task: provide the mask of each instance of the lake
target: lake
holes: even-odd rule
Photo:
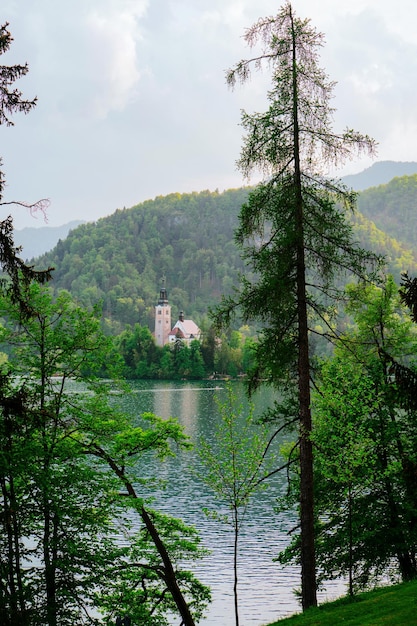
[[[276,514],[273,509],[275,500],[285,489],[285,474],[275,476],[269,488],[255,495],[240,533],[239,570],[239,606],[241,626],[260,626],[301,610],[293,591],[301,585],[297,567],[283,567],[272,560],[289,542],[288,532],[296,525],[296,517],[294,513]],[[204,546],[210,550],[210,554],[190,567],[202,582],[211,587],[212,601],[204,619],[198,622],[204,626],[226,626],[234,624],[233,592],[233,535],[231,527],[209,518],[203,513],[203,507],[214,509],[219,508],[208,488],[194,476],[199,461],[195,451],[179,453],[175,458],[142,468],[140,472],[165,479],[167,489],[156,492],[153,507],[180,518],[198,529]],[[139,382],[132,383],[133,394],[124,398],[124,408],[134,415],[149,411],[163,417],[177,417],[194,444],[202,437],[210,441],[220,418],[215,396],[226,397],[223,382]],[[254,398],[255,415],[259,415],[274,399],[273,391],[267,389]],[[345,586],[335,582],[320,596],[320,600],[343,595]],[[233,388],[240,402],[247,404],[242,383],[233,383]],[[171,624],[179,624],[178,618]],[[278,448],[282,439],[276,443]]]

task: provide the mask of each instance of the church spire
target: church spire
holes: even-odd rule
[[[162,285],[160,290],[160,294],[158,304],[162,306],[164,305],[168,305],[167,290],[165,286],[165,277],[163,277],[162,280]]]

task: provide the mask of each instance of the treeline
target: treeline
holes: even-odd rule
[[[90,308],[101,302],[105,332],[116,337],[115,348],[124,363],[123,374],[127,379],[199,379],[220,375],[235,376],[246,374],[252,363],[253,344],[257,328],[240,327],[239,319],[233,328],[219,338],[215,338],[208,312],[218,304],[222,295],[232,294],[241,274],[251,277],[233,238],[239,211],[250,190],[242,188],[221,193],[205,191],[191,194],[172,194],[147,201],[130,209],[123,209],[94,223],[83,224],[74,230],[49,253],[36,261],[37,266],[54,265],[52,285],[56,292],[66,290],[83,306]],[[154,324],[154,308],[162,276],[168,285],[169,300],[173,310],[184,310],[203,330],[203,341],[189,346],[177,342],[174,346],[157,347],[152,336]],[[359,212],[352,215],[355,235],[361,246],[386,257],[388,270],[399,283],[402,271],[417,272],[417,262],[412,250],[384,232]],[[390,184],[372,191],[373,201],[378,207],[378,192],[383,200],[392,186],[400,194],[402,179],[395,179]],[[321,355],[327,349],[323,341],[316,348]],[[415,177],[404,177],[406,190]],[[398,206],[406,206],[406,200],[398,198]],[[396,220],[401,220],[401,213],[395,211]]]
[[[255,340],[249,334],[249,327],[243,327],[238,331],[230,331],[217,338],[214,329],[210,328],[203,338],[202,342],[194,341],[189,345],[179,339],[173,344],[168,344],[163,347],[156,346],[153,336],[148,328],[135,324],[133,328],[128,328],[115,338],[114,347],[116,354],[122,361],[122,374],[125,379],[187,379],[191,380],[224,376],[236,377],[246,373],[253,364],[253,356]]]

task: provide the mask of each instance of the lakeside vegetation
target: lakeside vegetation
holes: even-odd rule
[[[253,275],[240,255],[234,237],[239,209],[248,196],[249,189],[243,188],[220,193],[206,191],[190,194],[172,194],[119,211],[94,223],[83,224],[71,231],[66,239],[58,243],[53,250],[36,260],[36,267],[55,267],[51,284],[55,291],[68,290],[81,305],[90,308],[101,302],[105,333],[116,336],[116,349],[124,361],[124,376],[129,379],[198,379],[210,377],[215,373],[233,377],[247,373],[253,364],[253,348],[259,328],[258,324],[243,324],[239,318],[221,334],[221,341],[217,341],[208,312],[218,306],[221,296],[231,296],[243,272],[248,280]],[[387,262],[386,271],[392,274],[399,284],[401,272],[417,273],[417,257],[411,245],[392,237],[389,232],[403,232],[404,215],[410,215],[409,205],[410,187],[417,193],[417,176],[397,179],[372,191],[375,219],[386,196],[392,197],[392,186],[396,191],[396,209],[389,220],[379,219],[380,227],[358,211],[351,216],[354,236],[360,246],[384,256]],[[164,275],[168,287],[168,295],[174,317],[182,310],[199,325],[203,332],[203,342],[190,347],[177,343],[173,349],[156,347],[153,340],[154,310],[161,279]],[[320,342],[315,350],[325,355],[329,349],[325,342]]]

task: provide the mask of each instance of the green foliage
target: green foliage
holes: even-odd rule
[[[237,283],[239,272],[243,270],[243,264],[233,243],[233,232],[239,207],[248,195],[245,188],[221,193],[205,191],[191,194],[174,194],[149,200],[130,209],[117,210],[114,214],[90,224],[84,224],[70,232],[66,240],[59,242],[53,251],[41,257],[41,262],[52,263],[56,269],[54,276],[54,287],[69,290],[80,303],[88,306],[102,299],[104,315],[112,322],[113,332],[120,332],[126,324],[132,326],[136,323],[153,329],[154,308],[161,277],[166,277],[170,301],[174,309],[187,311],[188,315],[197,321],[206,313],[210,304],[224,292],[226,284],[232,285]]]
[[[272,456],[266,457],[270,447],[270,440],[267,427],[254,424],[253,408],[251,404],[246,415],[242,405],[237,403],[237,399],[229,383],[226,390],[226,400],[222,401],[216,397],[221,418],[221,422],[214,435],[214,443],[210,444],[203,439],[199,443],[199,456],[202,468],[198,475],[216,494],[222,511],[224,506],[229,512],[207,511],[210,516],[232,526],[234,535],[234,577],[235,623],[239,625],[238,602],[238,537],[252,496],[264,486],[263,480],[269,473],[268,468],[273,461]]]
[[[179,520],[150,509],[138,493],[136,485],[143,481],[137,474],[137,460],[142,455],[152,453],[160,460],[173,455],[173,447],[186,449],[190,447],[189,440],[176,420],[172,419],[165,420],[150,413],[143,413],[138,424],[129,426],[111,438],[100,432],[89,433],[83,442],[85,452],[100,460],[104,471],[111,471],[118,479],[122,490],[115,503],[127,514],[122,520],[126,546],[122,560],[114,564],[107,586],[96,598],[96,605],[114,617],[116,607],[122,607],[124,613],[130,616],[133,622],[155,623],[161,626],[169,626],[169,612],[179,612],[185,626],[192,626],[201,616],[210,598],[210,592],[191,572],[183,569],[183,564],[204,555],[197,532]],[[130,521],[126,529],[126,520]]]
[[[268,469],[273,462],[272,456],[266,457],[269,447],[269,435],[267,427],[256,424],[253,413],[254,407],[250,403],[246,411],[242,403],[238,403],[232,387],[229,383],[226,388],[226,400],[216,396],[216,400],[222,421],[214,434],[214,443],[210,444],[204,440],[200,440],[198,452],[203,469],[198,476],[213,489],[219,498],[219,502],[228,508],[232,516],[226,521],[238,530],[245,515],[251,497],[257,489],[262,488],[262,478],[268,473]],[[235,514],[240,510],[238,523]]]
[[[417,278],[409,278],[408,273],[404,273],[402,277],[402,282],[401,287],[399,292],[400,294],[401,301],[409,308],[411,316],[414,322],[417,323]]]
[[[395,559],[397,563],[396,571],[407,581],[417,575],[415,566],[417,539],[416,529],[417,508],[415,475],[417,466],[415,420],[416,416],[414,408],[404,409],[400,391],[393,382],[385,354],[390,354],[399,362],[410,364],[410,357],[414,359],[417,348],[417,337],[406,310],[402,308],[395,283],[389,277],[383,287],[349,288],[349,309],[357,325],[342,337],[331,360],[323,364],[317,393],[314,398],[315,426],[313,440],[317,450],[315,460],[317,508],[320,514],[318,550],[319,566],[325,577],[349,575],[350,594],[390,574]]]
[[[374,222],[378,228],[384,231],[390,236],[406,245],[411,250],[415,253],[415,243],[417,235],[416,203],[417,175],[397,177],[387,184],[365,190],[358,197],[358,207],[363,215]]]
[[[393,275],[393,276],[398,283],[402,274],[406,272],[414,273],[417,269],[417,258],[415,248],[404,242],[405,238],[397,240],[385,232],[376,227],[374,223],[358,212],[353,215],[351,219],[355,235],[359,244],[369,250],[384,257],[387,272]]]
[[[179,340],[172,345],[168,344],[162,348],[155,345],[154,339],[148,328],[135,324],[133,330],[127,329],[115,338],[115,350],[124,363],[122,370],[123,376],[128,379],[201,379],[205,377],[206,371],[201,344],[197,341],[192,341],[190,345]]]
[[[97,378],[112,351],[111,339],[102,334],[98,311],[89,312],[74,304],[68,293],[61,291],[55,300],[49,290],[34,283],[29,289],[31,316],[21,319],[19,308],[5,297],[1,302],[1,312],[5,320],[0,339],[3,345],[8,345],[9,359],[3,366],[0,388],[0,481],[3,533],[0,539],[0,615],[2,624],[71,626],[75,623],[110,623],[118,613],[129,614],[133,620],[168,624],[167,614],[173,610],[189,613],[188,599],[196,617],[201,613],[209,597],[208,590],[179,564],[202,554],[197,535],[180,521],[146,510],[144,500],[125,497],[125,488],[134,493],[133,483],[143,480],[136,470],[139,456],[152,454],[161,459],[173,453],[173,445],[188,448],[190,442],[174,419],[165,420],[148,413],[138,416],[134,424],[117,409],[116,397],[110,395],[116,385]],[[105,618],[93,617],[102,608]],[[187,625],[195,624],[190,614]]]
[[[102,576],[109,559],[117,558],[118,548],[107,541],[114,529],[109,517],[109,493],[114,492],[114,482],[91,466],[76,445],[77,420],[81,417],[86,425],[91,419],[91,411],[103,405],[100,392],[95,408],[91,396],[84,402],[82,396],[69,395],[66,389],[68,379],[79,380],[83,378],[81,371],[87,360],[91,366],[91,351],[101,352],[108,340],[100,337],[98,321],[76,309],[67,294],[61,293],[59,302],[53,303],[49,292],[38,285],[30,287],[30,305],[37,315],[21,319],[19,308],[4,298],[0,305],[8,323],[2,329],[1,343],[12,344],[12,350],[3,382],[1,399],[2,447],[1,477],[3,504],[6,517],[6,535],[9,540],[1,545],[1,559],[8,566],[3,588],[4,624],[12,623],[14,619],[23,624],[73,624],[79,615],[80,606],[90,613],[95,577]],[[109,429],[103,413],[102,429]],[[33,568],[24,567],[26,562],[33,562]]]
[[[158,362],[160,353],[160,349],[155,344],[154,338],[148,328],[135,324],[132,329],[126,329],[116,338],[115,343],[116,348],[123,360],[124,364],[123,373],[124,377],[129,379],[144,378],[156,378],[154,364]]]
[[[122,613],[131,617],[133,623],[166,626],[171,623],[167,616],[170,612],[174,614],[178,612],[173,598],[166,594],[161,604],[161,582],[160,578],[161,562],[157,555],[149,532],[144,528],[129,539],[129,546],[124,553],[125,564],[121,561],[114,566],[111,573],[112,577],[111,583],[98,600],[98,605],[104,613],[111,616]],[[154,511],[149,511],[153,521],[158,529],[159,534],[173,561],[184,563],[190,560],[199,558],[206,553],[200,546],[197,531],[184,525],[181,521]],[[201,584],[191,572],[182,569],[176,572],[178,582],[190,601],[190,606],[197,622],[201,617],[210,596],[206,587]],[[114,618],[108,624],[114,625]]]

